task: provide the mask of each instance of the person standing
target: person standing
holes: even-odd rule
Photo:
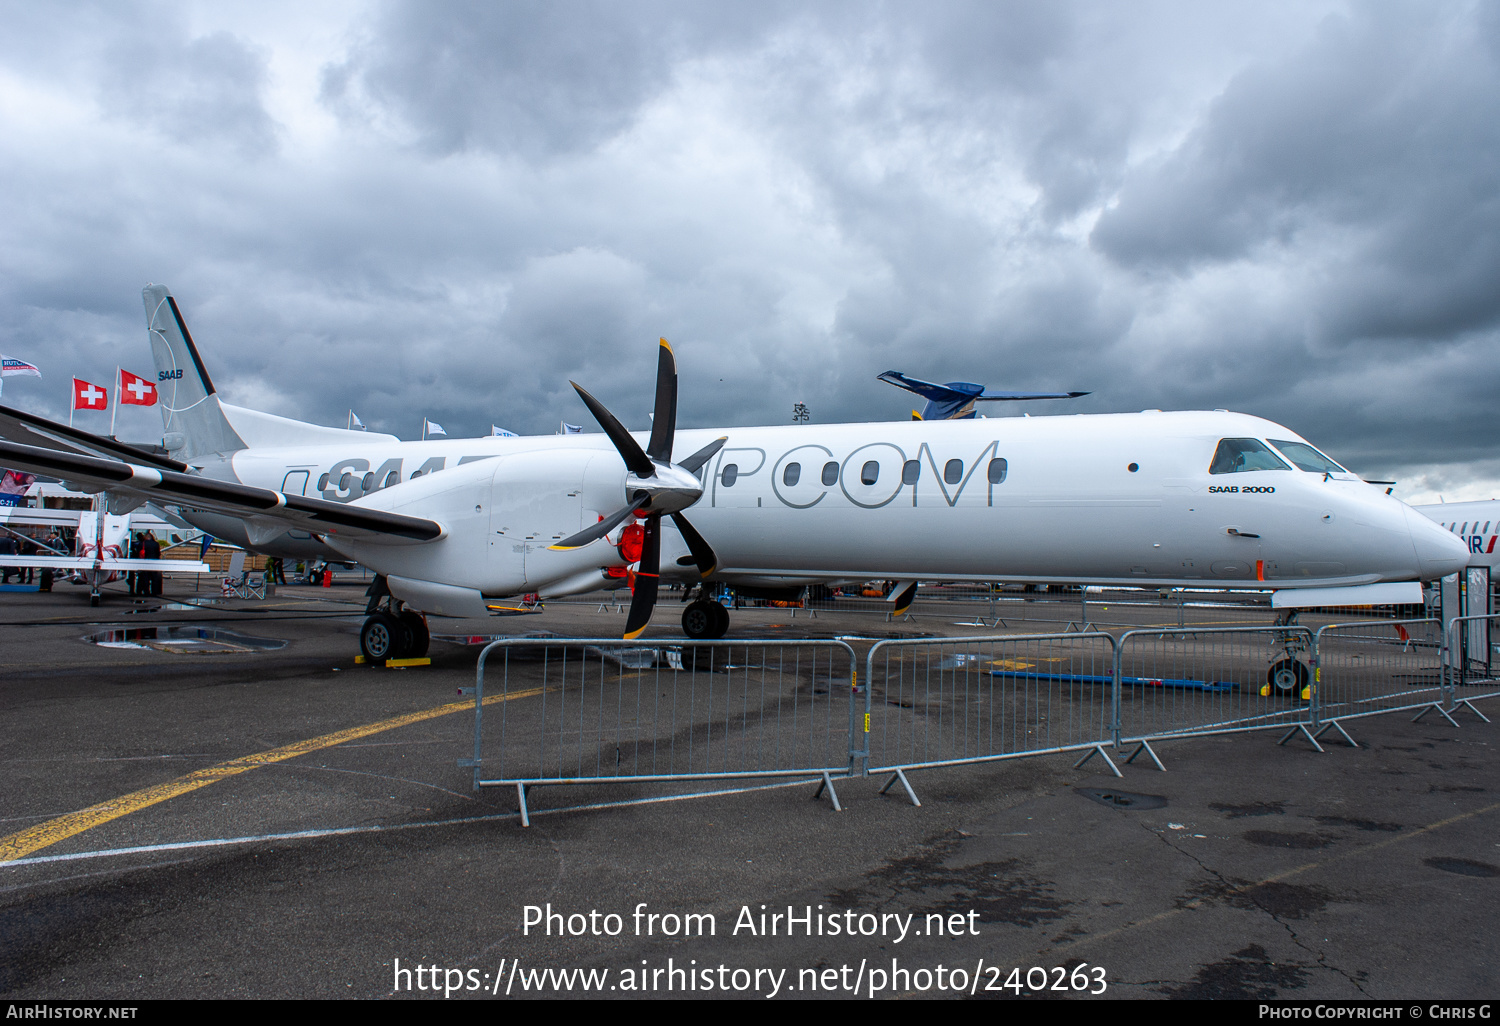
[[[160,545],[153,532],[147,532],[144,537],[143,544],[143,552],[144,558],[158,561],[161,557]],[[145,573],[146,583],[145,594],[149,596],[160,596],[162,591],[162,573],[158,570],[152,570]]]
[[[38,547],[33,538],[28,534],[20,539],[18,545],[19,555],[26,556],[37,556]],[[29,584],[35,583],[35,568],[31,566],[22,567],[18,583]]]
[[[127,571],[127,580],[129,593],[133,596],[138,596],[142,594],[143,578],[142,571]],[[137,532],[131,539],[127,558],[134,559],[142,559],[143,545],[141,533]]]

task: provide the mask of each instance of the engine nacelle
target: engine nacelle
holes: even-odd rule
[[[603,513],[617,509],[624,496],[625,468],[617,455],[609,451],[580,449],[528,452],[493,457],[427,475],[364,496],[355,504],[434,520],[444,526],[444,537],[428,544],[389,544],[375,538],[328,537],[329,545],[381,574],[418,581],[437,581],[490,598],[546,590],[550,584],[580,581],[593,572],[603,586],[602,567],[621,564],[619,553],[604,540],[570,551],[552,551],[548,546],[599,520]],[[408,602],[420,608],[422,589],[414,589]]]

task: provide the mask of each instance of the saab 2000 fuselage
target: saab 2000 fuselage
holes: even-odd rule
[[[704,491],[690,515],[718,557],[717,579],[758,583],[872,579],[925,579],[1290,588],[1423,580],[1453,572],[1465,555],[1449,533],[1350,473],[1312,473],[1294,468],[1210,472],[1223,440],[1300,440],[1285,427],[1240,413],[1151,413],[982,420],[761,427],[678,432],[678,450],[691,450],[723,434],[729,441],[698,473]],[[325,535],[332,549],[388,575],[443,583],[489,596],[584,591],[604,583],[600,569],[625,565],[610,537],[566,552],[548,548],[627,502],[626,469],[605,434],[411,442],[372,440],[368,446],[244,449],[204,468],[207,476],[436,520],[445,537],[418,547]],[[662,578],[699,579],[678,533],[663,532]]]

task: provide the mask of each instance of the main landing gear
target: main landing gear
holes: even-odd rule
[[[367,618],[360,632],[361,652],[370,662],[383,662],[389,659],[419,658],[427,654],[430,643],[430,636],[425,617],[414,610],[407,608],[389,593],[384,576],[377,576],[368,593]]]
[[[688,605],[681,620],[686,637],[696,640],[711,640],[721,638],[726,634],[730,623],[729,611],[719,602],[701,597]]]

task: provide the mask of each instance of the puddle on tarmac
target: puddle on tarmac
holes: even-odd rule
[[[225,600],[220,598],[204,598],[185,602],[174,602],[140,605],[133,609],[125,611],[127,615],[155,614],[164,610],[169,611],[190,611],[224,605]]]
[[[177,654],[247,653],[280,649],[288,643],[284,640],[253,637],[228,629],[185,626],[153,626],[149,627],[125,627],[108,630],[85,636],[83,640],[102,647],[140,649],[148,649]]]

